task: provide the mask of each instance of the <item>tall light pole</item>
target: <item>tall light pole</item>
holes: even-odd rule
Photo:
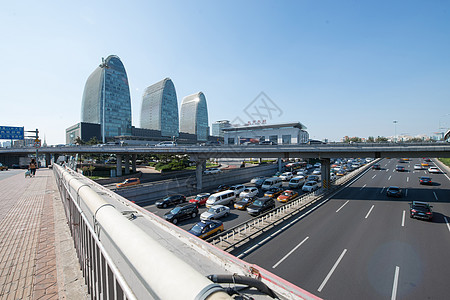
[[[397,125],[398,121],[396,120],[393,121],[394,125],[394,143],[398,142],[397,141],[397,135],[396,130],[397,132]]]

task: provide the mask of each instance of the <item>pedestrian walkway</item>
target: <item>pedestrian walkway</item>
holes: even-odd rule
[[[0,299],[88,299],[87,292],[75,252],[54,176],[52,170],[46,169],[38,169],[34,178],[25,178],[24,171],[12,176],[0,180]],[[19,172],[14,169],[7,172]]]

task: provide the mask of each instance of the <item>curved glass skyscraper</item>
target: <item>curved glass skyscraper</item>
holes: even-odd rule
[[[177,98],[174,84],[170,78],[166,78],[161,81],[150,86],[144,91],[141,109],[140,124],[141,128],[157,130],[161,131],[161,136],[170,137],[179,137],[179,120]]]
[[[180,116],[180,132],[184,132],[192,134],[196,134],[199,141],[206,141],[209,135],[208,117],[208,113],[206,99],[202,91],[192,95],[187,96],[182,100]]]
[[[131,135],[132,120],[131,111],[131,101],[128,81],[125,69],[119,57],[110,54],[102,63],[99,67],[97,67],[87,80],[84,90],[82,103],[81,122],[101,124],[101,132],[104,142],[108,138],[123,135]]]

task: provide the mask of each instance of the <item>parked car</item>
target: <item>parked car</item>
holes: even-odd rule
[[[212,194],[208,199],[206,202],[206,207],[211,207],[214,205],[228,205],[233,204],[236,198],[234,191],[226,190],[221,192]]]
[[[254,177],[256,178],[251,179],[250,183],[251,183],[258,187],[262,187],[261,186],[266,178],[267,177],[260,176],[258,177]]]
[[[244,189],[239,195],[240,198],[249,197],[257,196],[258,192],[258,189],[255,187],[248,187]]]
[[[189,203],[196,203],[197,205],[198,206],[205,205],[207,200],[211,194],[209,193],[200,193],[202,194],[197,194],[195,198],[189,200]]]
[[[255,196],[251,197],[244,197],[242,198],[234,204],[234,208],[241,210],[244,210],[254,202],[257,198],[258,197]]]
[[[8,170],[8,166],[4,165],[1,163],[0,164],[0,171],[7,170]]]
[[[240,194],[241,192],[245,190],[246,186],[242,185],[233,185],[235,186],[231,186],[228,190],[231,190],[235,192],[236,196]]]
[[[210,220],[207,220],[196,223],[188,232],[202,239],[204,239],[221,232],[224,231],[224,227],[222,222],[220,221]]]
[[[187,219],[194,218],[198,215],[198,208],[196,204],[192,203],[185,203],[177,206],[165,214],[164,217],[167,221],[174,223],[172,224],[177,224],[179,221]]]
[[[432,206],[425,202],[415,201],[414,201],[410,203],[410,218],[416,218],[429,220],[431,221],[433,217],[432,209]]]
[[[200,217],[201,220],[213,220],[228,216],[230,212],[230,208],[226,206],[222,205],[213,205],[206,211],[201,214]]]
[[[122,188],[130,186],[132,186],[140,184],[140,179],[138,178],[129,178],[124,181],[120,183],[117,183],[116,186],[118,188]]]
[[[248,208],[247,206],[247,211],[250,215],[254,216],[258,215],[275,207],[275,201],[271,198],[265,197],[255,200]]]
[[[298,192],[296,192],[292,190],[287,190],[285,191],[277,197],[277,200],[281,202],[288,202],[288,201],[293,199],[298,196]]]
[[[155,145],[157,147],[176,147],[177,145],[177,143],[172,141],[164,141],[166,142],[161,142]]]
[[[217,168],[208,168],[210,169],[206,169],[203,173],[205,175],[217,174],[222,173],[222,170],[221,170]]]
[[[176,195],[171,195],[161,200],[155,202],[156,207],[161,208],[159,207],[166,208],[169,206],[177,204],[180,204],[186,201],[186,197],[184,195],[180,194],[174,194]]]
[[[282,180],[285,181],[287,181],[293,178],[293,176],[292,172],[285,172],[283,173],[278,177]]]
[[[373,164],[372,167],[373,170],[381,170],[381,168],[380,164],[376,163],[377,164]]]
[[[319,185],[318,182],[314,181],[308,181],[303,185],[302,190],[302,191],[307,192],[312,192],[319,189]]]
[[[428,170],[429,173],[440,173],[440,172],[439,168],[435,167],[430,167]]]
[[[432,185],[432,180],[431,178],[426,176],[423,176],[419,178],[419,183],[422,185]]]
[[[284,190],[283,188],[279,187],[275,187],[270,189],[264,193],[264,197],[275,198],[277,198]]]
[[[400,188],[395,186],[389,186],[386,192],[388,197],[395,197],[399,198],[402,197],[402,192]]]

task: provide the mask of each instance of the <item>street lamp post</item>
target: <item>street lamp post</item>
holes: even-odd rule
[[[398,142],[397,141],[397,135],[396,130],[397,132],[397,125],[398,121],[396,120],[393,121],[394,125],[394,143]]]

